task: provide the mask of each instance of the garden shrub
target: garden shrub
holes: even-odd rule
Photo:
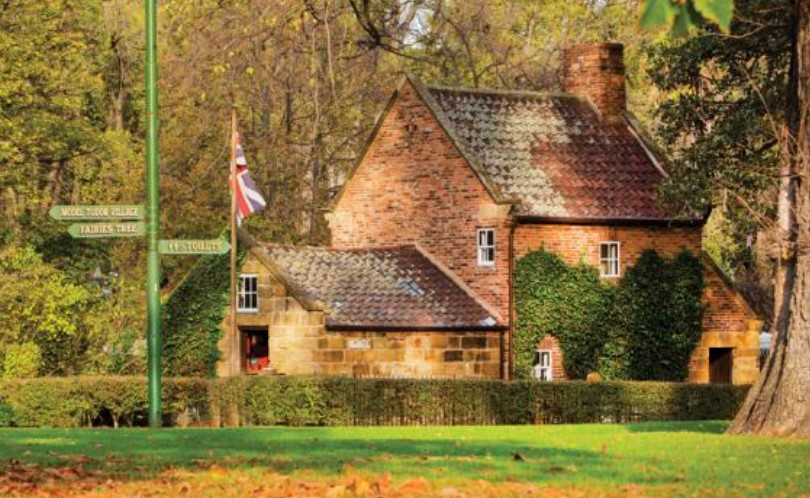
[[[604,322],[611,303],[612,287],[601,282],[597,269],[583,263],[570,267],[553,253],[541,249],[529,253],[518,262],[515,268],[515,305],[517,312],[514,346],[515,375],[519,378],[530,378],[536,348],[539,341],[548,334],[557,338],[563,351],[563,366],[568,377],[574,379],[584,379],[588,373],[598,368],[598,359],[607,337]]]
[[[146,381],[143,377],[104,377],[79,376],[75,377],[47,377],[32,379],[10,379],[0,381],[0,414],[3,401],[9,408],[11,420],[9,425],[21,427],[85,427],[95,425],[145,425],[147,412]],[[209,383],[203,379],[188,379],[177,378],[163,380],[162,405],[167,418],[174,421],[190,406],[200,406],[206,409],[210,405],[209,394]]]
[[[2,376],[6,378],[27,378],[36,377],[39,369],[42,357],[40,348],[35,342],[25,342],[18,344],[11,344],[6,347],[3,361]]]
[[[12,425],[13,421],[13,412],[11,407],[7,401],[0,396],[0,427],[8,427]]]
[[[490,424],[616,423],[645,421],[729,419],[737,412],[747,391],[747,386],[690,384],[661,382],[596,382],[568,381],[545,383],[535,381],[366,379],[281,376],[244,376],[225,379],[179,378],[163,379],[163,409],[166,422],[174,425],[205,424],[214,426],[229,425],[429,425]],[[142,377],[74,377],[1,380],[0,385],[0,425],[64,427],[113,424],[111,416],[114,412],[119,425],[146,425],[146,383]]]

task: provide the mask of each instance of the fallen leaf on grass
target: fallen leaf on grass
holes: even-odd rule
[[[439,496],[446,498],[460,498],[464,496],[458,489],[451,487],[447,487],[440,490]]]
[[[325,495],[326,498],[339,498],[343,497],[347,490],[346,486],[342,485],[333,485],[328,488]]]
[[[88,456],[84,454],[76,454],[74,455],[57,455],[60,460],[67,461],[79,464],[89,463],[92,459]]]
[[[425,479],[420,477],[421,478],[412,479],[404,482],[398,486],[398,491],[401,493],[405,493],[405,496],[409,496],[408,493],[413,494],[422,493],[429,489],[429,483]]]

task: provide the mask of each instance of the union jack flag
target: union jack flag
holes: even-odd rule
[[[249,175],[247,168],[247,164],[241,144],[241,137],[237,132],[236,137],[236,148],[235,152],[236,160],[236,184],[237,224],[240,225],[243,220],[266,207],[266,201],[258,191],[255,184]]]

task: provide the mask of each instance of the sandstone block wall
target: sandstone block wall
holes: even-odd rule
[[[291,375],[304,374],[386,377],[500,378],[501,332],[397,331],[374,332],[368,331],[327,331],[324,312],[304,309],[254,256],[250,255],[243,266],[242,273],[258,275],[259,313],[238,313],[237,320],[240,329],[266,330],[268,334],[269,358],[271,367],[278,373]],[[244,370],[244,347],[240,337],[228,331],[229,317],[222,325],[226,332],[219,346],[225,355],[217,368],[220,376],[237,375]]]

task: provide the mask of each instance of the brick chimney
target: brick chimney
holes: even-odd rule
[[[604,120],[608,122],[615,122],[620,121],[626,108],[625,69],[623,55],[623,45],[619,43],[590,43],[570,47],[564,50],[562,61],[562,87],[564,92],[588,97],[596,106]]]

